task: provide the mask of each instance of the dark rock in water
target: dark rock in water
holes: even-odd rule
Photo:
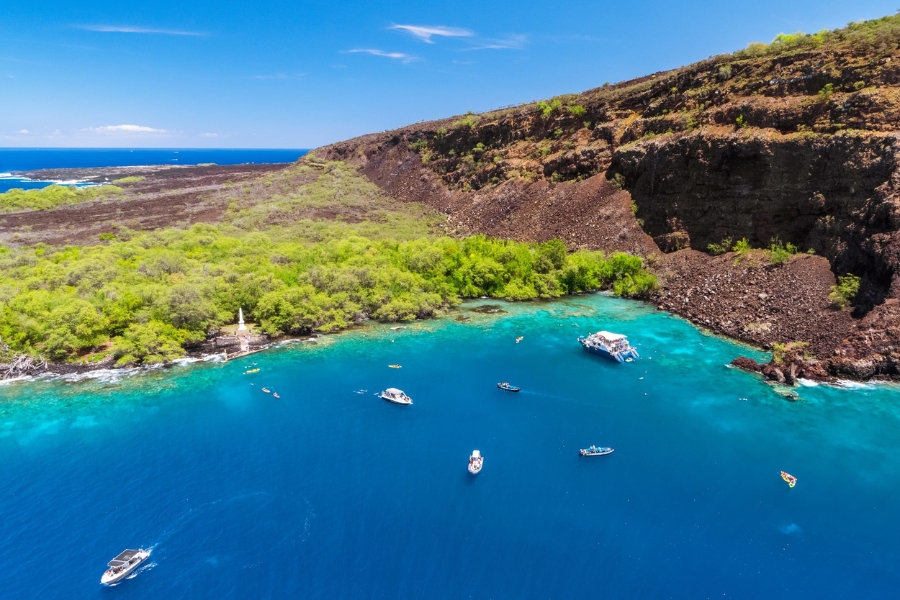
[[[752,372],[760,373],[768,380],[789,385],[795,385],[800,378],[822,381],[830,381],[834,379],[820,362],[811,357],[805,357],[798,353],[791,353],[783,356],[780,362],[776,363],[774,360],[765,364],[759,364],[755,360],[742,356],[733,360],[731,364],[736,367]]]
[[[458,315],[455,317],[455,321],[460,322],[466,322],[470,320],[471,320],[471,318],[467,316],[463,315]]]
[[[734,366],[748,371],[755,372],[761,372],[763,366],[761,365],[751,358],[741,356],[735,359],[730,363]]]
[[[504,314],[508,311],[503,310],[500,305],[483,305],[472,309],[473,313],[474,312],[485,314]]]
[[[763,371],[767,378],[772,379],[781,383],[785,383],[785,377],[783,372],[780,368],[767,365],[772,368]]]

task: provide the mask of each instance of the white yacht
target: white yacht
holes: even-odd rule
[[[105,571],[101,579],[101,584],[108,585],[116,583],[124,579],[150,556],[150,552],[142,549],[135,550],[129,549],[122,552],[116,557],[108,563],[109,569]]]
[[[413,403],[411,398],[401,390],[394,388],[389,388],[380,393],[380,397],[385,400],[393,403],[406,405],[410,405]]]
[[[481,455],[479,450],[473,450],[472,454],[469,459],[468,470],[471,474],[478,474],[481,470],[483,466],[484,459]]]

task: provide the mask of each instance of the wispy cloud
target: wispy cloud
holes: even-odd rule
[[[107,134],[163,134],[170,133],[166,130],[144,126],[127,124],[115,125],[92,128],[86,130],[96,133]]]
[[[420,59],[416,56],[398,52],[388,52],[376,49],[352,49],[350,50],[343,51],[343,53],[362,53],[399,60],[404,63],[407,63]]]
[[[487,38],[473,40],[473,45],[465,50],[506,49],[523,49],[528,42],[528,36],[524,35],[511,35],[506,37],[493,39]]]
[[[256,75],[252,77],[253,79],[266,80],[281,80],[296,79],[302,77],[306,75],[306,73],[277,73],[279,74],[267,75]]]
[[[16,133],[26,135],[30,133],[30,131],[26,129],[21,129]]]
[[[216,133],[201,133],[200,136],[209,138],[218,137],[218,134]]]
[[[209,34],[203,32],[180,30],[159,29],[151,28],[127,26],[88,25],[87,25],[78,27],[88,31],[112,33],[148,34],[153,35],[190,36],[205,36]]]
[[[389,29],[404,31],[429,44],[433,43],[432,36],[451,37],[472,37],[475,33],[466,29],[454,27],[434,26],[397,25],[393,25]]]

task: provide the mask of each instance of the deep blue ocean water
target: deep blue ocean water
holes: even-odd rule
[[[203,363],[77,382],[14,383],[0,387],[0,594],[5,598],[793,598],[896,598],[900,583],[897,543],[900,538],[900,392],[892,385],[802,387],[799,402],[789,402],[755,376],[724,366],[737,354],[763,354],[699,331],[684,321],[636,303],[592,294],[558,302],[503,305],[509,314],[481,315],[462,307],[467,323],[447,318],[393,331],[382,325],[299,343],[229,363]],[[644,359],[622,366],[583,352],[575,336],[600,329],[626,333]],[[126,547],[153,548],[150,565],[111,590],[98,585],[106,562]],[[372,394],[391,385],[405,390],[415,401],[410,407],[388,404]],[[614,446],[614,455],[580,459],[576,450],[590,444]],[[467,456],[477,447],[486,459],[477,478],[466,473]],[[518,395],[498,391],[495,382],[507,380],[524,388]],[[799,477],[792,490],[779,477],[782,469]],[[260,390],[264,385],[282,395],[278,400]]]
[[[33,189],[48,186],[51,182],[23,180],[18,178],[2,177],[14,171],[25,171],[42,169],[159,165],[194,165],[202,163],[215,163],[221,165],[252,163],[282,163],[295,161],[309,150],[301,149],[182,149],[60,148],[0,148],[0,193],[13,188]]]

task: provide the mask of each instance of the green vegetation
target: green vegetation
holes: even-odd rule
[[[852,274],[848,274],[843,276],[838,277],[838,285],[832,286],[829,296],[829,300],[836,306],[843,309],[852,303],[859,291],[860,283],[860,278]]]
[[[738,128],[743,129],[741,128],[745,128],[749,125],[748,124],[743,114],[740,114],[736,119],[736,124]]]
[[[584,115],[587,111],[583,106],[579,105],[573,105],[568,107],[567,108],[568,112],[575,117],[579,117]]]
[[[557,98],[547,101],[539,101],[536,105],[536,109],[540,112],[542,119],[548,119],[553,113],[562,109],[563,105],[561,100]]]
[[[798,250],[797,246],[790,243],[785,245],[777,238],[772,241],[770,248],[770,263],[773,265],[780,265],[787,261],[792,255],[797,254]]]
[[[620,189],[625,189],[626,181],[625,177],[620,173],[615,173],[612,177],[608,179],[611,185]]]
[[[45,210],[55,208],[62,205],[74,204],[114,196],[121,193],[122,189],[116,186],[110,185],[86,187],[52,185],[41,189],[24,190],[16,188],[0,194],[0,213],[27,210]]]
[[[144,176],[128,176],[114,180],[113,181],[114,184],[120,184],[118,185],[127,184],[132,184],[142,182],[147,178]]]
[[[896,47],[896,40],[900,35],[900,15],[893,15],[878,19],[849,23],[846,28],[829,31],[823,30],[813,34],[798,32],[791,34],[779,34],[770,44],[752,43],[744,50],[737,52],[733,56],[740,59],[770,55],[777,55],[800,50],[811,50],[827,45],[846,43],[857,52],[877,52]]]
[[[415,152],[420,153],[424,150],[426,150],[428,145],[426,140],[422,139],[419,139],[409,144],[409,149]]]
[[[724,254],[731,249],[732,241],[732,237],[727,237],[722,240],[721,244],[710,243],[707,247],[710,254],[715,255],[719,255]]]
[[[827,83],[818,93],[819,101],[824,103],[828,101],[834,91],[834,87],[832,83]]]
[[[514,300],[549,298],[593,289],[610,289],[622,296],[639,296],[656,287],[656,278],[644,269],[640,257],[584,251],[568,254],[561,240],[532,245],[477,236],[458,240],[440,234],[442,218],[419,205],[393,202],[345,163],[304,163],[222,191],[232,195],[224,223],[141,233],[122,228],[103,237],[107,244],[84,247],[52,247],[44,245],[0,251],[0,338],[14,350],[61,360],[97,361],[99,355],[111,353],[119,365],[157,363],[184,355],[184,347],[203,341],[210,330],[234,321],[239,307],[266,332],[275,335],[341,330],[367,318],[388,321],[402,321],[439,315],[468,297],[486,296]]]
[[[477,126],[480,121],[480,117],[474,114],[469,110],[463,118],[458,120],[453,123],[453,127],[457,129],[466,128],[473,129]]]
[[[732,249],[737,255],[735,259],[734,264],[736,265],[743,261],[749,254],[751,247],[748,240],[746,238],[742,238],[736,242]]]
[[[3,254],[0,260],[0,335],[15,350],[41,353],[58,360],[84,353],[110,342],[119,364],[158,362],[182,355],[182,344],[203,341],[208,330],[233,321],[240,306],[269,334],[340,330],[367,316],[384,321],[400,321],[433,316],[459,303],[460,298],[486,296],[516,300],[557,297],[567,293],[612,287],[618,295],[637,296],[655,287],[655,278],[643,270],[641,258],[619,253],[607,258],[598,252],[567,253],[558,239],[539,245],[494,240],[479,236],[458,240],[442,237],[409,241],[373,240],[358,236],[313,243],[290,241],[275,242],[264,233],[230,234],[212,225],[198,224],[187,230],[170,230],[127,236],[106,246],[47,249],[39,256],[33,248]]]
[[[805,352],[809,342],[795,341],[793,342],[781,343],[776,342],[772,344],[773,350],[773,362],[780,365],[784,363],[786,359],[791,359],[799,355],[806,360],[812,357]]]

